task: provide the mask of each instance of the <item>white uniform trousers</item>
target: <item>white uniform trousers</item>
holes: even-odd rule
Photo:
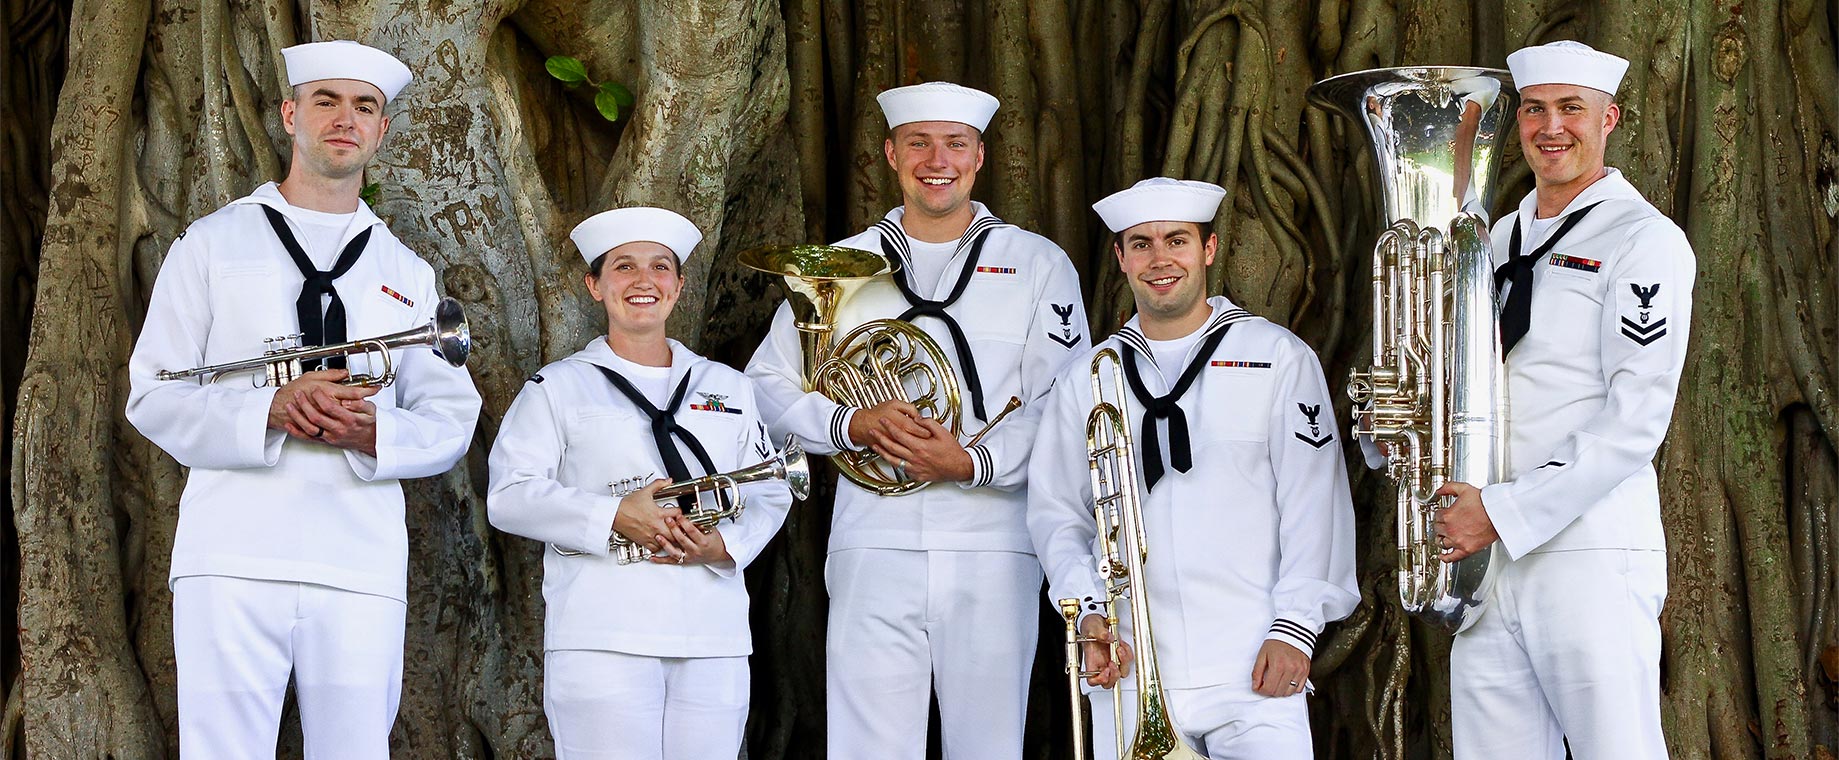
[[[244,759],[275,756],[281,713],[291,671],[304,737],[304,756],[310,760],[384,759],[389,757],[389,735],[397,714],[401,687],[406,604],[394,599],[313,584],[216,576],[187,576],[172,581],[174,634],[181,755],[187,760]]]
[[[921,760],[926,756],[930,697],[935,690],[940,708],[944,760],[1018,760],[1021,756],[1027,690],[1037,639],[1043,577],[1038,560],[1030,554],[1012,552],[847,549],[830,554],[825,570],[830,599],[827,645],[828,757]]]
[[[1249,685],[1223,685],[1184,689],[1167,689],[1169,712],[1185,743],[1211,760],[1290,760],[1314,757],[1305,694],[1273,699],[1256,693]],[[1117,728],[1112,702],[1120,693],[1124,702],[1123,728],[1125,737],[1134,736],[1136,693],[1134,676],[1121,683],[1122,690],[1090,689],[1089,694],[1093,760],[1117,760]]]
[[[660,658],[597,650],[556,650],[545,653],[544,706],[554,740],[557,760],[732,760],[739,756],[750,702],[750,671],[747,657]]]
[[[1575,760],[1653,760],[1667,756],[1660,723],[1659,674],[1660,632],[1658,619],[1666,594],[1666,554],[1655,550],[1592,549],[1531,553],[1499,569],[1491,605],[1473,627],[1454,639],[1451,658],[1453,741],[1456,760],[1514,757],[1532,760],[1564,760],[1566,740]]]

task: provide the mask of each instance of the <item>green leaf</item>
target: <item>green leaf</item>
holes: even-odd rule
[[[360,199],[364,201],[368,206],[374,207],[378,201],[380,193],[380,183],[371,183],[364,186],[360,192]]]
[[[596,94],[595,101],[596,108],[607,121],[617,121],[619,117],[620,107],[616,97],[610,93],[603,90]]]
[[[611,96],[620,107],[629,109],[635,102],[635,98],[632,92],[623,85],[615,82],[601,82],[599,86],[600,91]]]
[[[578,59],[568,56],[552,56],[546,60],[545,69],[556,79],[571,86],[580,84],[587,81],[588,77],[584,64]]]

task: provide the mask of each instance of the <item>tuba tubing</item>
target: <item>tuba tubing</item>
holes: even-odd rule
[[[1354,434],[1362,440],[1387,446],[1387,474],[1396,484],[1398,584],[1403,609],[1448,633],[1462,632],[1484,613],[1496,570],[1498,543],[1455,563],[1442,562],[1435,536],[1435,514],[1451,501],[1434,493],[1450,480],[1485,485],[1506,479],[1507,397],[1496,320],[1497,310],[1485,213],[1492,206],[1499,159],[1513,130],[1515,92],[1506,71],[1464,67],[1409,67],[1352,72],[1319,82],[1307,91],[1310,102],[1362,126],[1380,183],[1379,196],[1388,227],[1376,241],[1370,280],[1373,329],[1371,362],[1350,372],[1347,393],[1356,404]]]

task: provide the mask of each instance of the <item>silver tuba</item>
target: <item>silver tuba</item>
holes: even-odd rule
[[[1387,474],[1396,482],[1399,591],[1405,611],[1454,634],[1472,625],[1486,609],[1498,543],[1456,563],[1441,562],[1434,530],[1435,513],[1449,502],[1433,493],[1449,480],[1485,485],[1505,479],[1508,414],[1486,214],[1493,203],[1500,155],[1512,135],[1517,94],[1507,71],[1461,67],[1405,67],[1352,72],[1319,82],[1307,92],[1310,103],[1342,115],[1363,127],[1374,156],[1388,229],[1377,240],[1371,273],[1374,330],[1371,365],[1351,372],[1347,392],[1356,405],[1354,435],[1389,448]]]
[[[1119,353],[1108,347],[1095,353],[1089,368],[1094,402],[1086,424],[1089,472],[1100,552],[1096,567],[1106,584],[1106,600],[1100,603],[1113,641],[1109,654],[1113,663],[1118,661],[1119,605],[1128,598],[1137,671],[1137,699],[1134,708],[1134,736],[1124,736],[1124,706],[1120,691],[1112,706],[1119,760],[1204,760],[1185,744],[1169,710],[1154,645],[1146,570],[1148,555],[1134,449],[1129,425],[1127,392]],[[1079,683],[1094,672],[1084,670],[1080,646],[1094,640],[1079,634],[1080,599],[1066,598],[1057,600],[1066,626],[1067,677],[1071,695],[1075,760],[1086,760],[1084,732],[1086,719]],[[1115,402],[1106,400],[1107,385]]]
[[[328,358],[366,356],[371,369],[383,368],[374,374],[351,373],[341,384],[357,386],[389,386],[396,377],[390,350],[397,348],[425,345],[450,365],[456,367],[464,365],[471,348],[469,327],[461,304],[453,298],[442,298],[437,304],[434,316],[427,325],[382,336],[326,346],[299,346],[300,333],[266,339],[267,348],[262,355],[245,360],[176,371],[160,370],[156,378],[163,381],[210,375],[212,383],[235,374],[262,370],[262,376],[250,378],[255,387],[282,386],[304,374],[304,362]]]

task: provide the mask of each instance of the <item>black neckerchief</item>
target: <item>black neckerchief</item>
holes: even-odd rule
[[[334,285],[334,281],[350,270],[365,249],[372,230],[368,227],[347,243],[330,271],[320,271],[314,266],[289,228],[282,214],[268,205],[260,204],[269,223],[305,280],[295,305],[303,346],[320,346],[347,343],[346,315],[343,303]],[[319,369],[321,361],[326,369],[345,368],[344,356],[303,362],[303,370]],[[330,294],[330,301],[322,316],[320,305],[322,295]]]
[[[959,323],[945,310],[961,298],[975,272],[982,249],[990,231],[1003,223],[994,217],[981,217],[973,222],[959,241],[958,251],[969,245],[969,252],[958,278],[945,299],[935,301],[918,296],[912,283],[908,281],[913,272],[907,253],[905,229],[891,219],[883,219],[874,226],[881,231],[883,253],[904,263],[903,270],[892,278],[910,307],[896,318],[906,322],[922,316],[936,317],[945,324],[954,343],[965,385],[971,396],[972,410],[978,419],[987,421],[980,379],[968,340]]]
[[[599,365],[593,365],[604,374],[614,387],[632,403],[638,410],[649,418],[654,444],[672,482],[679,483],[691,480],[692,476],[671,437],[675,435],[690,451],[706,474],[716,473],[712,460],[706,450],[695,436],[675,420],[674,415],[681,405],[691,381],[691,372],[687,371],[672,395],[666,409],[660,410],[652,405],[637,388],[616,371]]]
[[[1129,342],[1120,341],[1123,348],[1122,364],[1129,387],[1139,403],[1143,405],[1142,425],[1144,442],[1143,463],[1146,490],[1152,490],[1164,473],[1156,420],[1167,418],[1170,439],[1170,464],[1178,472],[1187,473],[1192,467],[1190,436],[1185,414],[1177,403],[1195,381],[1231,327],[1230,321],[1204,339],[1199,349],[1168,393],[1160,397],[1152,395],[1143,384],[1136,366],[1136,351]]]
[[[1503,360],[1530,329],[1530,312],[1535,264],[1598,205],[1601,201],[1569,214],[1550,237],[1540,246],[1528,255],[1520,255],[1522,240],[1520,218],[1516,218],[1509,250],[1509,260],[1496,269],[1494,274],[1496,294],[1509,279],[1513,283],[1500,315],[1500,330]]]

